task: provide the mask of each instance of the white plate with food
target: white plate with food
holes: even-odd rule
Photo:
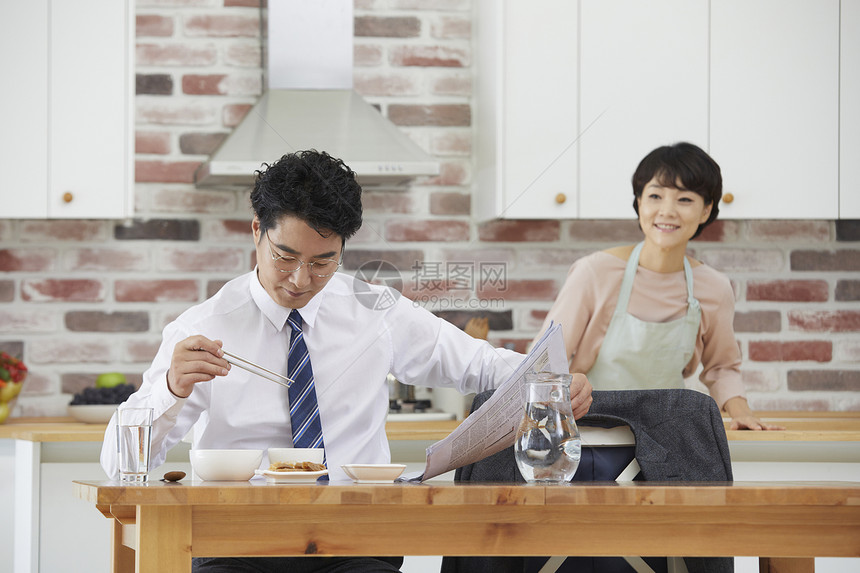
[[[314,483],[320,477],[328,474],[328,470],[308,471],[298,470],[280,471],[264,470],[259,473],[265,477],[268,483],[282,484],[287,483],[293,484],[298,483]]]
[[[407,466],[404,464],[347,464],[341,466],[345,473],[357,483],[391,483],[400,476]]]

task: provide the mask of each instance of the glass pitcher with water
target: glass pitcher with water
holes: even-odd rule
[[[531,372],[526,374],[526,399],[523,418],[517,431],[514,449],[516,462],[520,472],[527,482],[541,482],[560,483],[570,481],[579,465],[581,453],[581,438],[573,416],[570,398],[570,386],[572,375],[547,372]]]

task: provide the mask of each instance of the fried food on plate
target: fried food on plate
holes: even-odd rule
[[[321,471],[326,469],[325,465],[307,461],[301,462],[274,462],[269,467],[269,471],[275,472],[308,471]]]

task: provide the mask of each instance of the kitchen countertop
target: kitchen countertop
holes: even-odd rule
[[[728,440],[737,442],[770,441],[825,441],[829,442],[848,441],[860,441],[860,412],[803,412],[783,411],[781,412],[755,412],[756,416],[765,422],[786,427],[785,431],[763,431],[729,430],[730,418],[724,418],[724,424],[726,428]]]
[[[784,426],[787,430],[777,432],[727,431],[728,441],[826,441],[830,442],[847,441],[860,441],[860,412],[759,412],[755,414],[765,421]],[[106,424],[90,424],[78,422],[71,417],[41,418],[11,418],[0,426],[0,438],[19,439],[37,442],[102,442]],[[447,436],[460,422],[456,420],[439,420],[420,421],[390,421],[385,425],[389,440],[440,440]],[[728,428],[729,419],[723,421]]]
[[[12,418],[7,420],[5,424],[0,425],[0,439],[18,439],[36,442],[99,442],[103,440],[106,424],[92,424],[79,422],[70,417],[46,417]],[[428,421],[399,421],[386,423],[386,430],[389,440],[438,440],[444,438],[460,423],[456,420],[430,420]]]

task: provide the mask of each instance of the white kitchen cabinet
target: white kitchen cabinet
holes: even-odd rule
[[[0,134],[0,218],[124,218],[133,213],[133,119],[134,71],[133,67],[134,5],[130,0],[78,0],[74,2],[56,2],[37,0],[32,2],[0,2],[0,69],[6,82],[0,94],[0,108],[5,112],[4,127]]]
[[[4,124],[0,136],[0,218],[44,216],[47,212],[48,150],[48,3],[44,1],[25,2],[0,2],[0,73],[4,79],[4,86],[0,93],[0,109],[4,110]]]
[[[860,217],[860,140],[858,123],[860,92],[857,5],[860,0],[842,0],[841,129],[840,124],[840,0],[663,0],[642,3],[631,0],[546,0],[536,3],[486,1],[478,3],[477,25],[476,184],[474,212],[479,219],[498,218],[572,219],[583,218],[624,219],[633,217],[630,179],[639,161],[656,146],[687,140],[706,149],[722,167],[726,200],[720,206],[722,219],[831,219]]]
[[[840,10],[839,0],[722,0],[711,3],[710,153],[722,167],[725,194],[732,194],[733,202],[721,204],[721,218],[791,219],[834,219],[839,217],[839,43]]]
[[[840,99],[840,219],[860,219],[860,0],[841,0]]]
[[[580,104],[579,165],[579,218],[633,218],[631,178],[638,164],[646,154],[658,146],[687,141],[708,149],[708,0],[666,0],[643,2],[636,0],[581,0]]]
[[[578,6],[576,2],[549,0],[480,0],[475,18],[476,36],[480,45],[476,77],[477,100],[475,123],[477,138],[477,183],[479,190],[473,207],[480,218],[576,218],[577,136],[578,90],[577,86]]]
[[[478,61],[476,118],[478,171],[475,210],[478,218],[633,218],[630,177],[644,155],[657,146],[686,139],[706,147],[708,131],[708,1],[663,0],[645,3],[628,0],[583,0],[579,2],[544,0],[534,3],[488,1],[480,3],[477,18]]]

